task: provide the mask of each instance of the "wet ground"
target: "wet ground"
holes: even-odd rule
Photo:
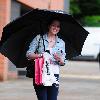
[[[58,100],[99,100],[100,98],[100,72],[98,63],[94,62],[67,62],[69,63],[65,66],[61,68],[60,88],[59,91]],[[9,80],[4,82],[0,82],[0,100],[37,100],[34,90],[34,87],[32,85],[32,79],[29,79],[24,77],[20,77],[17,79]]]

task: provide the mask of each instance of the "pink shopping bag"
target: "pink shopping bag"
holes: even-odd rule
[[[35,60],[35,84],[40,85],[42,85],[42,72],[44,61],[44,59],[42,58],[38,58],[36,59]]]

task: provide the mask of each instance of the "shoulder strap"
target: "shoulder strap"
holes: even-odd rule
[[[43,35],[41,35],[43,42],[44,50],[45,52],[45,47]]]
[[[35,52],[38,52],[40,40],[41,39],[41,35],[38,35],[38,45]]]
[[[45,46],[44,42],[43,35],[39,35],[38,38],[39,38],[38,43],[38,47],[36,48],[36,52],[38,52],[40,40],[42,37],[44,49],[45,52]]]

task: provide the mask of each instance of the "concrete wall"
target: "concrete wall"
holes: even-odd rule
[[[20,14],[21,4],[15,1],[16,0],[11,0],[11,15],[10,19],[11,21],[16,18],[20,16]]]

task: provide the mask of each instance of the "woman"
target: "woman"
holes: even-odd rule
[[[65,51],[65,44],[63,40],[59,38],[58,38],[57,34],[59,33],[60,35],[59,30],[60,32],[60,21],[56,19],[54,19],[51,21],[50,22],[48,26],[48,31],[47,33],[43,35],[43,39],[38,37],[40,36],[38,35],[36,36],[30,44],[29,49],[27,52],[26,57],[27,55],[28,59],[33,59],[33,60],[39,57],[40,57],[44,56],[42,55],[44,51],[44,45],[45,47],[45,51],[48,50],[49,50],[49,51],[52,56],[52,57],[51,61],[53,65],[54,65],[52,70],[56,79],[57,82],[53,84],[51,85],[53,86],[37,86],[35,83],[34,86],[38,100],[57,100],[58,91],[59,87],[59,70],[60,66],[65,65],[66,60],[65,59],[66,54]],[[35,53],[36,49],[38,46],[38,41],[39,43],[38,53]],[[59,66],[54,66],[57,65]],[[43,42],[44,40],[44,44]]]

